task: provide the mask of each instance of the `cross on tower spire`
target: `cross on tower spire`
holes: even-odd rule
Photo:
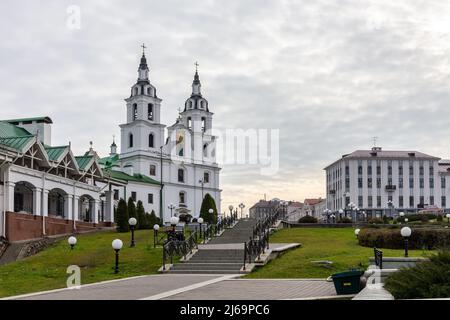
[[[145,55],[145,50],[147,47],[146,48],[145,44],[144,42],[141,46],[143,49],[143,55]]]
[[[198,70],[199,63],[196,61],[194,64],[196,68],[196,72],[197,74]]]

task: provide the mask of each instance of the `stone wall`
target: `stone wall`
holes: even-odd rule
[[[6,237],[10,243],[11,242],[42,238],[45,236],[53,236],[92,231],[107,227],[111,227],[115,224],[108,222],[101,222],[97,224],[79,221],[77,221],[74,227],[74,221],[55,217],[45,217],[44,222],[42,216],[31,215],[31,214],[7,212],[6,219]]]

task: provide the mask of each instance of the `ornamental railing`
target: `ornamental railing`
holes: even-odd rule
[[[258,237],[258,239],[251,239],[247,242],[244,243],[244,257],[243,270],[246,270],[246,264],[249,263],[253,263],[255,260],[260,258],[261,254],[263,254],[267,248],[268,250],[269,248],[269,230],[266,231],[266,232]]]
[[[192,253],[194,249],[198,249],[198,232],[196,231],[191,234],[188,238],[182,241],[174,239],[167,241],[163,246],[163,269],[165,272],[167,262],[170,261],[170,264],[173,264],[173,259],[177,257],[182,257],[186,258],[187,255]]]

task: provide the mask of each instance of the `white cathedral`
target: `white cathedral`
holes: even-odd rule
[[[140,63],[137,82],[132,86],[130,95],[126,100],[126,121],[121,126],[121,149],[119,154],[114,140],[109,156],[101,158],[91,147],[85,154],[77,156],[73,154],[70,144],[55,147],[51,142],[51,130],[52,120],[48,117],[42,117],[0,120],[0,236],[10,241],[17,241],[88,230],[111,225],[114,221],[114,208],[120,198],[142,201],[146,212],[153,212],[167,223],[172,215],[178,216],[187,215],[198,217],[204,196],[208,194],[212,196],[220,213],[221,191],[219,187],[219,167],[216,161],[216,138],[212,133],[212,117],[207,100],[203,98],[197,68],[192,85],[192,91],[175,123],[167,128],[161,121],[161,100],[157,95],[156,87],[150,83],[147,61],[143,52]]]
[[[114,172],[124,173],[130,177],[126,188],[115,189],[116,198],[142,200],[147,213],[153,211],[165,221],[170,220],[171,215],[189,214],[193,217],[198,217],[203,198],[208,193],[213,197],[220,213],[219,167],[216,161],[216,137],[211,134],[213,113],[209,111],[208,101],[201,95],[201,85],[197,69],[195,73],[190,97],[185,101],[183,110],[174,124],[167,128],[167,138],[165,134],[166,125],[161,123],[161,100],[157,95],[157,91],[154,85],[149,81],[149,70],[144,52],[139,65],[137,82],[131,87],[131,94],[126,100],[126,123],[120,125],[121,131],[121,149],[118,155],[115,141],[111,146],[111,152],[109,157],[100,159],[101,166]]]

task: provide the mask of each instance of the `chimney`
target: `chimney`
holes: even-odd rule
[[[42,117],[38,118],[28,118],[22,119],[8,120],[6,121],[17,126],[23,128],[33,135],[37,135],[39,140],[44,144],[50,146],[51,144],[51,128],[52,120],[48,117]]]

